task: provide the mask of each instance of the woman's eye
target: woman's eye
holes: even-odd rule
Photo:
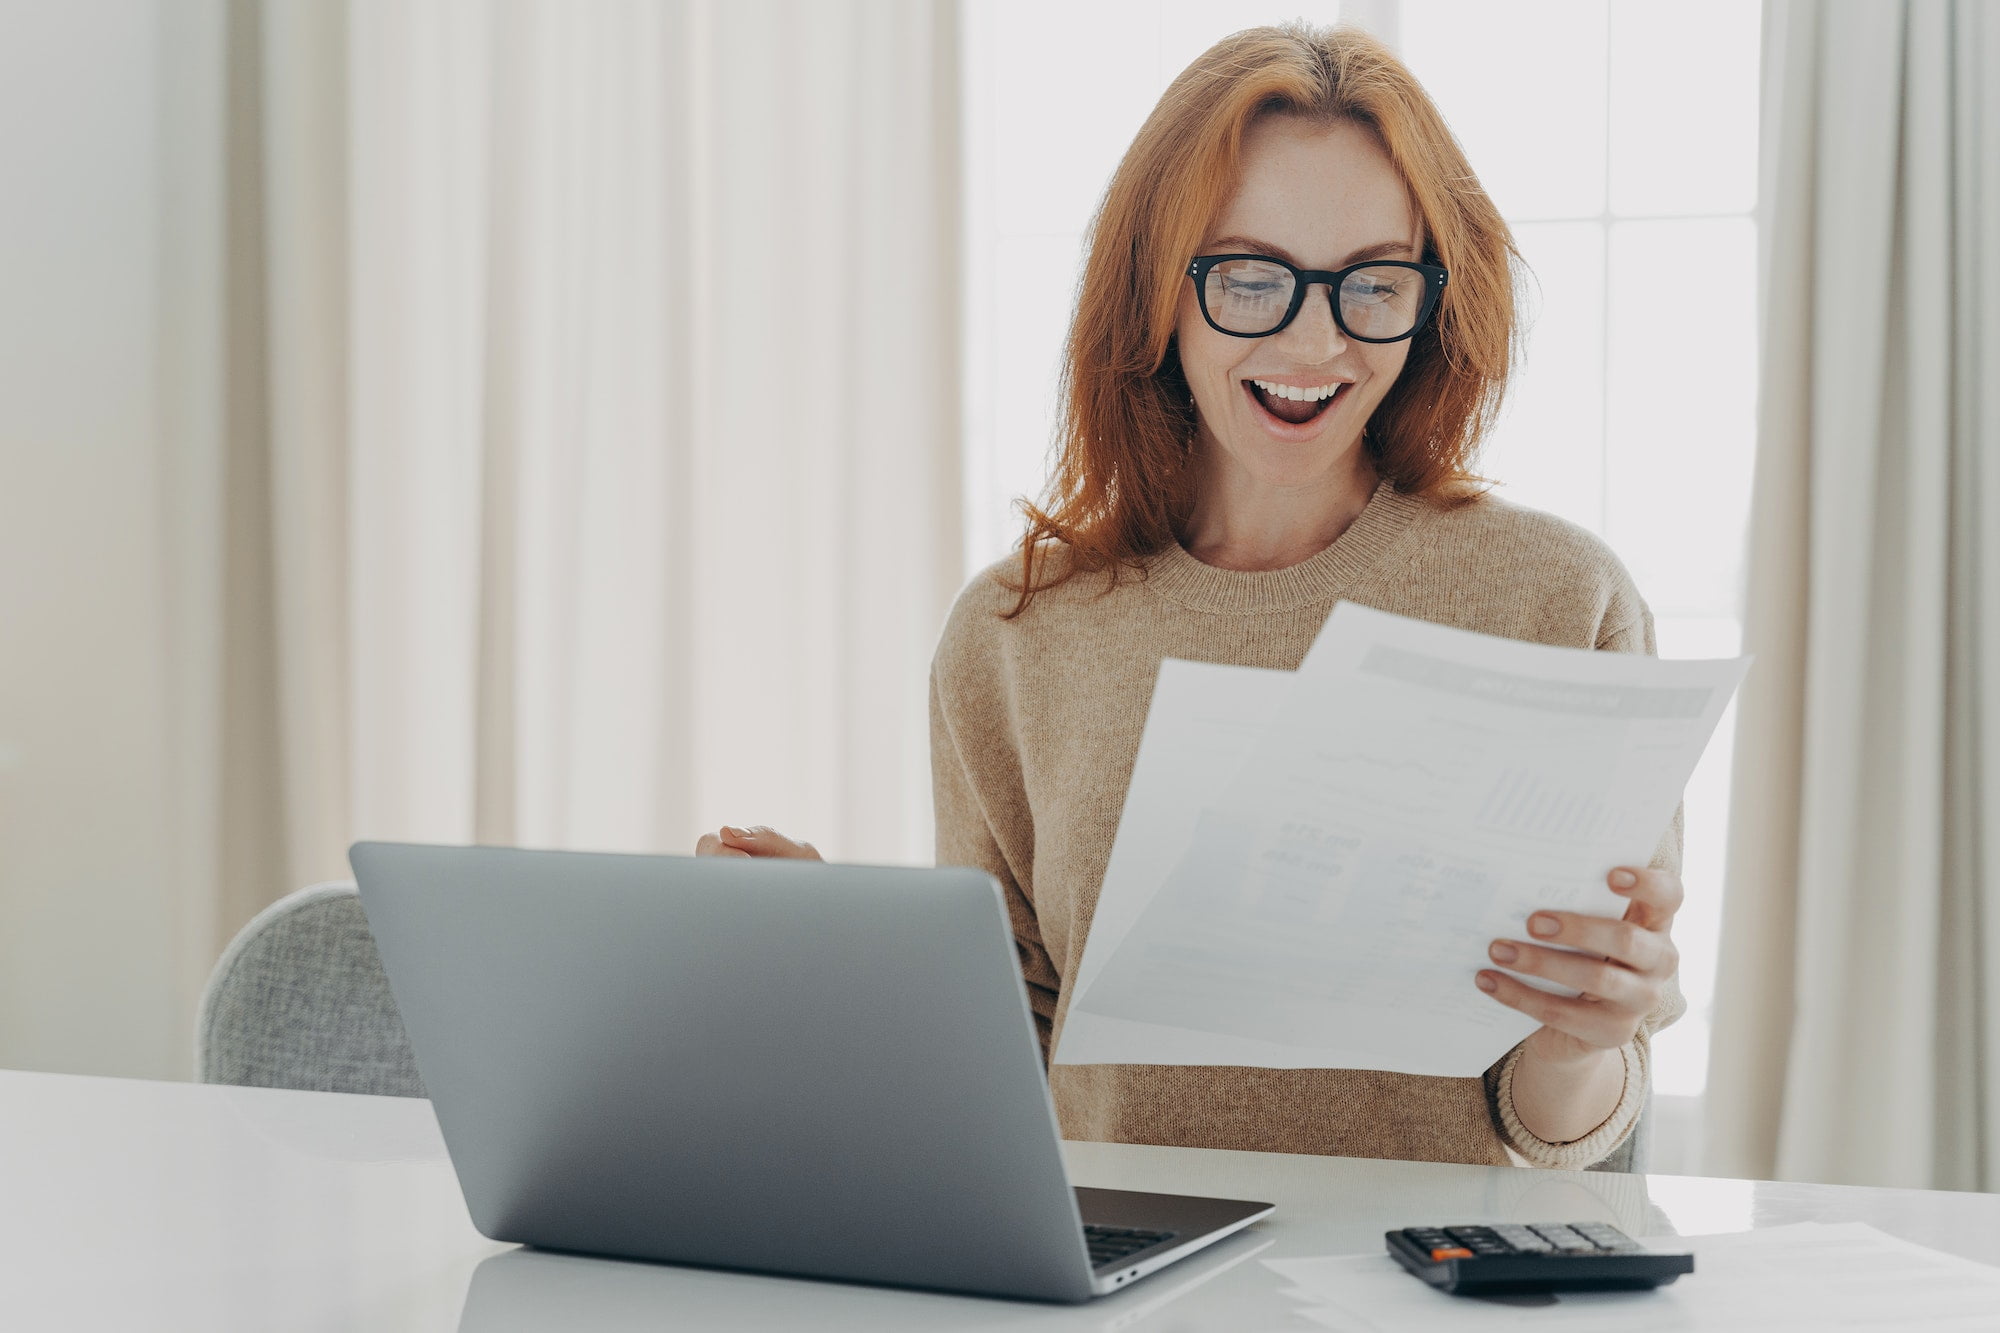
[[[1232,297],[1255,298],[1263,298],[1277,293],[1281,284],[1273,281],[1250,281],[1231,279],[1224,279],[1225,291]]]

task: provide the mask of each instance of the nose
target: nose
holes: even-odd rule
[[[1290,339],[1287,350],[1308,364],[1331,360],[1347,350],[1348,339],[1340,329],[1334,315],[1335,294],[1330,284],[1314,283],[1309,286],[1297,315],[1279,336]]]

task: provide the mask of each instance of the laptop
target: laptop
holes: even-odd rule
[[[1268,1203],[1070,1187],[1040,1053],[997,882],[979,870],[883,868],[784,860],[620,855],[360,842],[350,852],[363,906],[474,1224],[487,1237],[551,1250],[1072,1303],[1118,1290],[1272,1213]]]

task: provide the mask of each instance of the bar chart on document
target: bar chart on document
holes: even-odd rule
[[[1482,825],[1531,837],[1543,837],[1565,841],[1584,841],[1603,838],[1611,827],[1611,817],[1603,803],[1587,791],[1567,790],[1529,771],[1510,769],[1502,773],[1482,803],[1476,817]]]
[[[1316,1065],[1460,1076],[1479,1073],[1535,1025],[1470,987],[1491,938],[1522,935],[1527,914],[1541,907],[1620,915],[1626,906],[1603,882],[1609,867],[1650,861],[1670,828],[1679,794],[1745,668],[1745,661],[1663,662],[1645,656],[1544,647],[1428,624],[1342,603],[1298,671],[1267,680],[1165,663],[1098,909],[1110,930],[1092,929],[1057,1061],[1075,1062],[1122,1049],[1130,1062]],[[1194,707],[1207,719],[1208,766],[1171,775],[1146,769],[1175,760],[1170,745],[1148,746],[1156,725],[1168,741],[1182,730],[1168,711]],[[1129,829],[1155,846],[1150,858],[1120,857]],[[1166,867],[1157,848],[1163,840],[1177,849]],[[1187,792],[1205,770],[1210,790]]]

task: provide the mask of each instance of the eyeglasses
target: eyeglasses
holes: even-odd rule
[[[1335,271],[1303,270],[1275,257],[1247,254],[1196,256],[1186,272],[1193,279],[1203,317],[1216,331],[1235,337],[1265,337],[1283,330],[1298,315],[1310,284],[1325,283],[1337,326],[1349,337],[1366,343],[1390,343],[1414,337],[1431,314],[1448,280],[1445,267],[1404,261],[1371,261]]]

